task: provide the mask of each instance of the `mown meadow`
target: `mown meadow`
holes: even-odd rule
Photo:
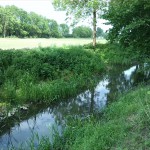
[[[0,49],[6,50],[13,49],[31,49],[41,47],[52,47],[54,46],[61,47],[73,45],[74,46],[82,46],[86,44],[91,43],[92,39],[90,38],[0,38]],[[97,39],[98,44],[99,43],[103,43],[103,44],[107,42],[105,39]]]

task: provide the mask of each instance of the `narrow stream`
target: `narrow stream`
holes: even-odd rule
[[[67,100],[63,100],[58,103],[48,106],[38,105],[31,108],[28,112],[24,111],[19,117],[13,117],[8,120],[10,121],[1,122],[0,131],[0,150],[7,150],[10,146],[19,147],[22,143],[22,146],[25,146],[26,142],[34,139],[34,146],[38,145],[37,137],[41,138],[43,136],[49,136],[52,141],[53,132],[54,132],[53,128],[57,128],[60,134],[64,127],[67,123],[68,117],[78,117],[82,118],[86,117],[91,114],[98,114],[101,110],[103,108],[110,103],[116,100],[117,95],[129,90],[135,86],[139,83],[143,82],[147,82],[150,78],[150,71],[141,71],[140,66],[138,65],[129,68],[125,66],[117,66],[106,74],[100,81],[95,88],[91,90],[87,90],[73,98]]]

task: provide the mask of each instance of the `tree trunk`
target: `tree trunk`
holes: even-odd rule
[[[4,16],[3,19],[3,38],[7,37],[6,36],[6,28],[7,24],[6,19],[5,17],[7,16]]]
[[[3,38],[7,37],[6,36],[6,25],[5,23],[3,30]]]
[[[96,10],[94,10],[93,13],[93,46],[95,49],[96,43]]]

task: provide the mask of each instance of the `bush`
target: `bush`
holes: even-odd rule
[[[42,101],[50,102],[51,100],[62,98],[60,97],[70,96],[79,90],[88,86],[87,82],[92,76],[102,72],[103,65],[98,56],[97,56],[91,52],[85,50],[81,47],[74,47],[58,48],[52,47],[54,48],[46,48],[36,49],[28,51],[29,50],[22,51],[18,50],[14,51],[13,50],[7,51],[0,51],[1,61],[0,60],[1,67],[0,76],[2,80],[0,82],[0,97],[3,101],[7,101],[12,103],[16,103],[19,101]]]

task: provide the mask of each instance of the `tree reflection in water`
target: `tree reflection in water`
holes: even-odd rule
[[[107,72],[107,73],[100,81],[95,88],[88,89],[84,92],[78,95],[74,98],[71,98],[67,100],[63,100],[58,103],[54,105],[48,106],[40,105],[34,106],[26,113],[22,113],[19,118],[12,121],[7,121],[2,125],[6,127],[1,127],[0,147],[4,149],[8,149],[8,147],[13,145],[17,146],[21,143],[32,137],[37,133],[39,137],[45,136],[49,136],[51,141],[52,141],[53,132],[52,127],[55,126],[60,134],[62,130],[67,123],[68,117],[79,118],[83,118],[94,113],[97,114],[104,107],[110,103],[116,100],[116,98],[119,94],[129,90],[135,86],[139,83],[144,82],[148,82],[150,75],[150,71],[145,69],[145,64],[143,65],[137,65],[132,67],[128,69],[127,67],[121,66],[116,66]],[[37,145],[38,143],[37,139],[35,139],[34,144]]]

